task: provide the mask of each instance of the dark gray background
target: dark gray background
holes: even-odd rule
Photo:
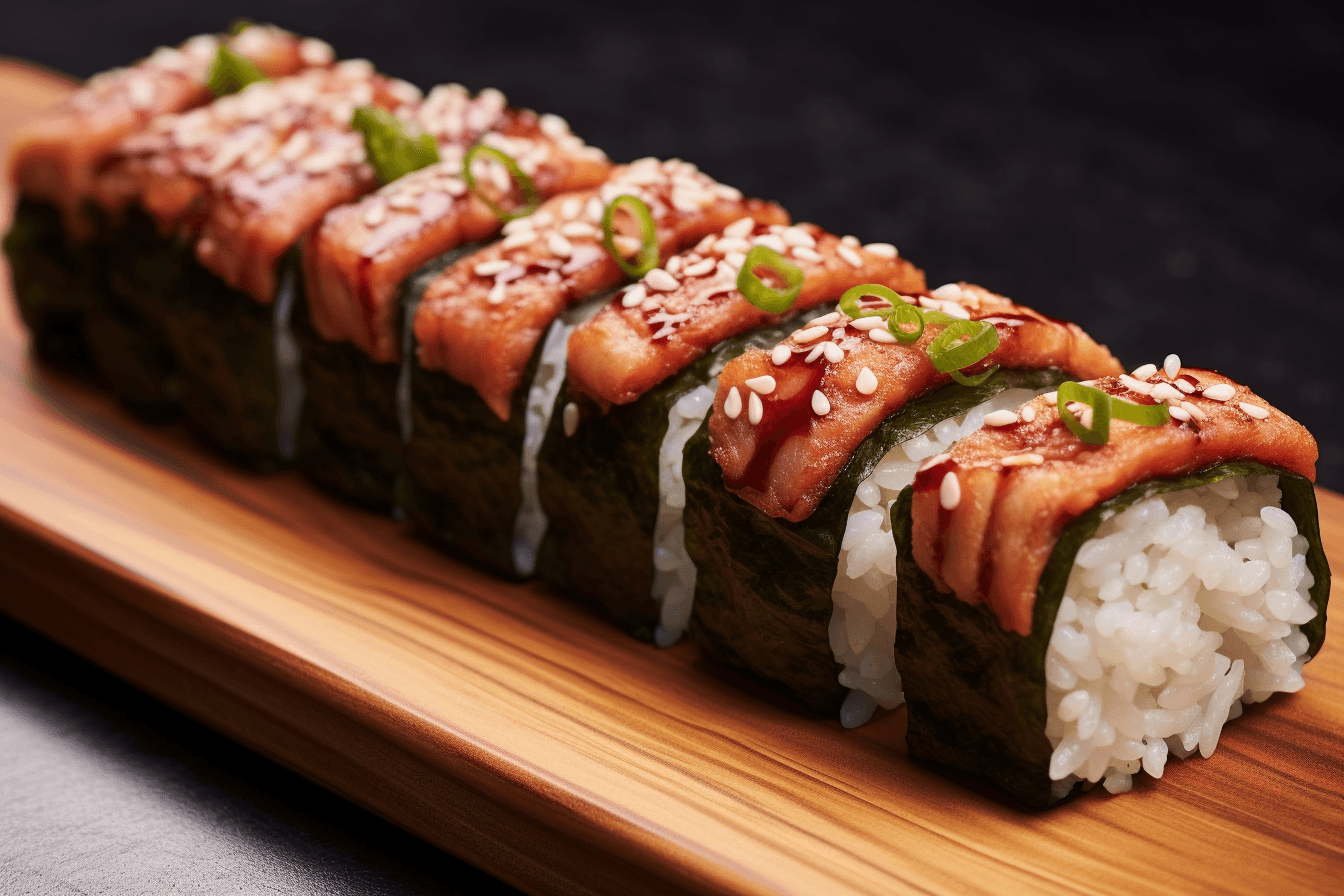
[[[526,12],[514,4],[298,2],[239,6],[145,2],[98,4],[9,2],[0,13],[0,51],[84,76],[244,14],[324,37],[344,56],[368,56],[382,69],[427,87],[446,80],[502,88],[515,103],[562,114],[580,134],[621,161],[648,154],[683,157],[747,192],[779,200],[799,219],[897,245],[937,283],[966,278],[1083,325],[1132,366],[1176,351],[1191,365],[1216,367],[1245,382],[1313,430],[1321,444],[1320,481],[1344,490],[1344,427],[1339,420],[1344,226],[1340,215],[1344,167],[1339,90],[1344,81],[1344,33],[1327,8],[1289,2],[1252,7],[1121,6],[1101,12],[1027,4],[1011,13],[968,2],[740,9],[627,3],[608,12],[561,2]],[[217,892],[418,893],[478,885],[475,872],[140,695],[10,622],[0,632],[0,892]]]

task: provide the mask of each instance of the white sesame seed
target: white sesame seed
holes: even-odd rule
[[[841,326],[834,329],[831,334],[833,339],[842,339],[845,335],[845,327]]]
[[[475,265],[473,270],[476,275],[482,277],[493,277],[498,274],[509,268],[512,263],[506,259],[497,259],[495,260],[482,262]]]
[[[565,237],[570,238],[587,238],[598,239],[600,235],[596,228],[584,222],[578,221],[570,221],[560,226],[559,233]]]
[[[1179,374],[1181,367],[1181,361],[1178,355],[1173,353],[1165,357],[1163,364],[1163,370],[1169,379],[1173,379]]]
[[[299,164],[302,169],[311,174],[321,174],[329,172],[341,165],[344,161],[344,153],[340,147],[330,147],[304,158]]]
[[[384,221],[386,216],[386,206],[381,202],[375,202],[368,207],[362,218],[364,224],[368,227],[376,227]]]
[[[861,268],[864,262],[861,256],[851,247],[845,244],[842,244],[837,247],[837,253],[839,257],[851,266],[855,268]]]
[[[759,424],[763,417],[763,404],[758,394],[754,392],[750,392],[748,400],[748,419],[750,424],[755,425]]]
[[[1236,392],[1234,385],[1226,383],[1218,383],[1207,387],[1203,391],[1203,397],[1220,402],[1226,402],[1235,396]]]
[[[1145,380],[1153,375],[1157,370],[1157,365],[1151,364],[1144,364],[1132,371],[1131,375],[1135,378],[1141,380]]]
[[[530,233],[534,231],[536,225],[532,217],[528,217],[518,218],[511,220],[504,224],[501,231],[505,236],[509,236],[526,231]]]
[[[699,277],[707,275],[713,272],[716,268],[718,264],[717,260],[712,258],[707,258],[685,267],[682,272],[684,277]]]
[[[887,325],[886,320],[879,316],[874,315],[858,318],[850,322],[849,326],[861,331],[869,331],[880,327],[884,329]]]
[[[841,238],[841,244],[857,249],[861,245],[859,240],[854,235],[846,235]]]
[[[417,197],[409,193],[399,192],[391,195],[387,200],[387,205],[392,208],[400,210],[411,211],[418,211],[419,207],[419,201]]]
[[[745,381],[746,386],[756,392],[762,394],[771,394],[775,389],[777,384],[775,378],[769,375],[762,375],[756,377],[750,378]]]
[[[786,345],[781,344],[776,346],[771,353],[772,362],[777,366],[783,365],[789,360],[792,355],[791,349]]]
[[[708,234],[695,246],[693,251],[702,255],[707,255],[712,250],[717,237],[713,234]]]
[[[798,246],[791,249],[790,254],[798,260],[810,263],[818,263],[824,260],[823,256],[813,249],[802,246]]]
[[[828,341],[821,344],[823,354],[828,363],[837,364],[844,360],[845,356],[845,351],[833,342]]]
[[[529,230],[519,230],[519,231],[506,237],[502,243],[502,249],[509,250],[520,248],[531,244],[537,239],[538,235],[535,231]]]
[[[966,320],[970,320],[970,313],[961,305],[955,302],[949,301],[944,302],[941,310],[949,316],[955,318]]]
[[[748,217],[744,217],[726,226],[722,231],[724,236],[734,238],[744,238],[753,231],[755,224],[754,218]]]
[[[816,245],[816,240],[808,231],[800,227],[795,226],[784,228],[780,233],[783,242],[790,247],[802,247],[810,249],[814,249]]]
[[[895,344],[898,340],[886,327],[870,329],[867,334],[869,339],[874,342],[881,344]]]
[[[675,276],[680,276],[684,258],[680,255],[674,255],[667,260],[664,268],[667,272]]]
[[[1032,452],[1010,455],[1001,459],[1000,464],[1008,467],[1023,466],[1034,466],[1044,464],[1044,459],[1042,455]]]
[[[834,311],[810,320],[809,324],[815,326],[827,326],[839,322],[842,313]]]
[[[1011,410],[997,410],[985,415],[984,420],[984,425],[994,427],[1001,427],[1015,424],[1019,422],[1019,418],[1017,414]]]
[[[731,202],[741,200],[743,195],[740,190],[724,184],[717,184],[714,188],[714,192],[722,199]]]
[[[1182,407],[1169,407],[1168,411],[1171,417],[1186,423],[1191,419],[1191,414]]]
[[[780,254],[784,254],[788,251],[788,247],[778,235],[774,234],[763,234],[753,238],[752,245],[764,246]]]
[[[154,83],[146,76],[134,76],[127,83],[127,90],[129,103],[133,108],[142,109],[148,108],[154,99]]]
[[[551,233],[547,238],[547,248],[553,254],[561,258],[569,258],[573,253],[573,246],[564,236],[559,233]]]
[[[288,161],[295,161],[306,153],[311,144],[311,133],[306,130],[298,130],[282,146],[278,152],[281,157]]]
[[[598,223],[602,221],[605,210],[604,204],[600,198],[594,196],[589,199],[584,207],[584,216],[594,223]]]
[[[936,299],[945,300],[959,300],[962,296],[962,290],[959,284],[955,283],[947,283],[931,291],[930,295]]]
[[[932,468],[950,459],[951,453],[942,453],[928,459],[918,468],[918,472],[922,472]]]
[[[713,245],[713,251],[721,255],[726,255],[733,252],[744,253],[751,248],[751,244],[745,239],[733,237],[724,237],[717,240]]]
[[[742,401],[740,392],[736,387],[732,387],[729,392],[724,402],[723,409],[724,413],[730,420],[734,420],[738,418],[742,411]]]
[[[820,390],[814,390],[811,400],[811,405],[815,414],[819,416],[825,416],[831,409],[831,403],[825,394]]]
[[[811,326],[797,331],[793,334],[793,338],[796,343],[802,345],[814,341],[827,333],[827,326]]]
[[[497,305],[503,302],[506,296],[506,289],[504,284],[500,283],[496,283],[490,290],[487,296],[488,303],[492,305]]]
[[[1202,422],[1208,419],[1208,415],[1199,407],[1188,401],[1182,401],[1180,407],[1198,421]],[[1174,407],[1168,410],[1175,410]]]
[[[569,402],[564,406],[563,413],[563,424],[564,432],[567,437],[572,437],[577,430],[580,416],[577,404],[573,402]]]
[[[1265,408],[1246,402],[1239,402],[1238,407],[1244,412],[1250,416],[1257,419],[1265,419],[1269,417],[1269,413]]]
[[[725,254],[723,261],[739,272],[745,263],[746,257],[745,253],[733,251]]]
[[[864,250],[881,257],[892,259],[898,257],[898,250],[894,245],[887,243],[870,243],[863,246]]]
[[[645,288],[640,284],[636,284],[625,293],[622,299],[622,306],[625,308],[633,308],[642,304],[647,297]]]
[[[1131,390],[1143,394],[1151,394],[1154,388],[1153,384],[1144,382],[1126,374],[1121,374],[1119,378],[1120,382]]]
[[[943,509],[951,511],[959,505],[961,498],[961,489],[959,480],[954,472],[949,471],[943,478],[939,488],[940,498],[940,503]]]
[[[677,289],[680,284],[674,276],[661,268],[654,268],[645,275],[644,282],[648,288],[659,291],[669,291]]]
[[[1037,413],[1034,407],[1027,405],[1020,409],[1020,416],[1023,421],[1028,423],[1032,422],[1036,419]]]
[[[1193,394],[1195,387],[1185,379],[1178,378],[1173,380],[1173,384],[1182,392],[1189,394]]]
[[[855,387],[860,394],[866,395],[870,395],[874,393],[878,386],[878,381],[876,375],[865,365],[856,378]]]
[[[312,66],[328,65],[334,58],[334,51],[331,46],[324,41],[316,38],[306,38],[299,44],[299,52],[301,60],[306,64]]]
[[[560,211],[561,217],[567,220],[574,219],[582,212],[583,204],[581,200],[574,197],[566,199],[562,204]]]
[[[1054,405],[1057,403],[1058,397],[1058,391],[1053,391],[1044,394],[1043,396],[1049,404]]]
[[[1169,383],[1164,382],[1160,382],[1154,385],[1150,394],[1154,398],[1161,401],[1165,401],[1174,399],[1179,402],[1183,397],[1182,393]]]
[[[812,348],[805,358],[805,363],[812,363],[823,354],[825,347],[825,343],[819,343]]]

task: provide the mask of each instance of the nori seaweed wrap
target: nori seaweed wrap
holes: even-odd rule
[[[575,325],[607,302],[602,294],[626,279],[621,267],[603,245],[600,225],[607,204],[624,194],[638,197],[649,208],[658,256],[665,259],[744,216],[781,224],[787,217],[776,205],[743,198],[738,191],[716,183],[686,163],[648,159],[618,168],[602,188],[550,199],[535,214],[509,222],[503,240],[452,266],[426,290],[413,318],[417,355],[410,368],[412,429],[406,449],[405,513],[427,537],[452,551],[509,576],[530,576],[546,523],[537,493],[535,463],[565,371],[567,337]],[[631,254],[640,250],[639,222],[616,216],[616,249]]]
[[[906,297],[933,313],[919,341],[906,345],[891,336],[885,319],[862,313],[854,319],[843,313],[796,332],[775,351],[750,350],[729,364],[720,377],[713,413],[685,449],[686,547],[698,570],[691,631],[697,643],[712,656],[781,685],[814,709],[832,712],[844,703],[842,722],[861,725],[878,705],[897,706],[902,697],[893,654],[895,615],[888,592],[895,571],[895,550],[885,519],[887,508],[923,458],[980,426],[985,414],[1002,405],[1012,406],[1073,373],[1087,376],[1119,370],[1115,360],[1076,326],[1045,317],[975,286],[950,284],[929,295]],[[956,318],[984,321],[997,333],[997,346],[973,366],[997,368],[981,382],[959,383],[934,367],[927,347]]]
[[[1057,395],[1044,396],[960,443],[922,469],[891,512],[899,559],[897,655],[908,703],[910,755],[984,778],[1030,806],[1052,806],[1082,783],[1102,781],[1111,793],[1129,790],[1139,769],[1160,778],[1169,754],[1211,756],[1226,721],[1240,715],[1241,705],[1304,686],[1300,668],[1323,644],[1330,574],[1320,540],[1314,489],[1315,442],[1304,428],[1225,376],[1172,363],[1163,374],[1150,364],[1129,376],[1097,380],[1084,403],[1069,406],[1071,426],[1062,421]],[[1128,408],[1169,404],[1170,419],[1136,423]],[[1105,408],[1110,432],[1097,424]]]
[[[499,91],[485,91],[473,102],[459,85],[435,87],[426,98],[420,117],[449,119],[462,144],[439,143],[440,161],[396,180],[362,200],[331,210],[304,245],[305,299],[295,311],[294,332],[302,352],[306,397],[299,435],[299,465],[311,479],[345,497],[379,510],[392,508],[396,481],[402,468],[402,439],[397,400],[404,316],[436,274],[499,232],[502,213],[517,212],[528,198],[501,162],[481,154],[472,161],[477,188],[469,192],[461,171],[466,142],[476,140],[513,158],[539,198],[599,185],[611,170],[605,154],[573,135],[562,118],[509,108],[499,121],[470,112]],[[475,119],[492,121],[498,129],[482,135],[467,125]]]
[[[593,319],[577,327],[569,340],[568,378],[556,402],[538,462],[540,498],[549,523],[539,556],[538,576],[567,593],[598,605],[623,629],[667,647],[682,635],[691,610],[696,570],[684,550],[681,511],[685,503],[681,474],[682,448],[710,408],[715,378],[726,362],[748,347],[771,348],[799,325],[784,320],[838,298],[850,287],[874,280],[908,292],[925,288],[922,273],[887,245],[860,246],[852,236],[843,241],[813,225],[757,224],[746,218],[666,263],[665,267],[629,288]],[[791,259],[803,276],[797,296],[786,314],[772,314],[752,304],[735,288],[740,267],[752,246],[761,244]]]

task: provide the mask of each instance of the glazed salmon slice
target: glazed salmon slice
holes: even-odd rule
[[[1112,418],[1108,443],[1091,446],[1072,433],[1061,420],[1054,394],[1038,397],[1018,411],[1018,422],[973,433],[927,464],[916,476],[912,508],[913,557],[939,588],[973,604],[988,603],[1005,629],[1026,635],[1030,632],[1038,580],[1065,525],[1092,507],[1147,479],[1194,472],[1228,460],[1249,459],[1290,470],[1314,481],[1317,446],[1307,429],[1238,383],[1214,371],[1183,368],[1172,378],[1159,371],[1143,377],[1108,377],[1085,383],[1136,404],[1169,403],[1176,415],[1165,425],[1150,427]],[[943,481],[954,476],[959,500],[945,500]],[[1175,388],[1180,380],[1190,389]]]
[[[313,323],[324,340],[351,342],[379,362],[395,362],[399,356],[395,301],[401,284],[426,262],[460,245],[484,240],[496,234],[502,224],[495,210],[467,187],[461,167],[467,144],[478,139],[514,158],[541,197],[598,186],[612,168],[604,153],[573,135],[562,118],[510,108],[494,130],[482,135],[470,129],[459,130],[459,143],[440,143],[440,162],[403,177],[359,201],[330,210],[304,245],[305,280]],[[522,208],[527,198],[502,165],[487,157],[478,157],[473,165],[477,189],[504,211]],[[452,84],[446,90],[466,90]]]
[[[790,313],[802,312],[838,298],[850,287],[874,281],[905,292],[922,292],[925,286],[923,273],[886,244],[859,245],[854,237],[840,238],[813,224],[786,225],[756,222],[747,218],[704,240],[691,251],[675,256],[576,329],[569,340],[567,373],[571,388],[605,406],[630,403],[665,379],[693,363],[719,342],[758,326],[780,322],[786,315],[772,314],[753,305],[735,287],[746,252],[756,245],[767,245],[799,268],[805,277]]]
[[[198,35],[175,48],[162,47],[136,65],[97,74],[49,115],[24,127],[14,139],[10,173],[22,196],[50,203],[61,210],[67,233],[78,239],[89,236],[89,224],[82,213],[82,202],[90,195],[97,170],[122,140],[146,126],[156,116],[188,110],[215,100],[206,83],[206,73],[222,39],[214,35]],[[224,43],[271,78],[289,75],[307,67],[329,65],[332,60],[332,49],[322,41],[301,38],[273,26],[254,25],[224,39]]]
[[[726,487],[767,514],[797,522],[808,517],[824,497],[854,451],[884,419],[920,395],[951,382],[951,376],[937,372],[925,351],[942,327],[931,323],[917,343],[902,345],[889,334],[881,317],[851,319],[839,311],[813,321],[790,336],[779,355],[755,348],[730,362],[722,372],[709,425],[712,455],[722,469]],[[941,287],[935,295],[908,298],[956,317],[992,322],[999,336],[998,349],[966,371],[972,374],[995,364],[1008,368],[1035,369],[1056,367],[1087,378],[1120,372],[1119,363],[1076,325],[1052,319],[981,288],[964,284]]]
[[[667,258],[744,217],[771,223],[787,223],[787,214],[775,204],[743,198],[739,191],[713,181],[686,162],[648,159],[617,168],[603,187],[549,200],[533,215],[509,223],[504,239],[448,268],[427,288],[414,317],[418,362],[425,370],[442,371],[473,387],[501,420],[508,420],[511,396],[521,383],[523,371],[547,328],[568,306],[619,284],[626,276],[602,245],[600,224],[605,206],[623,193],[638,196],[651,208],[661,258]],[[615,219],[619,250],[633,255],[638,249],[638,223],[620,214]]]

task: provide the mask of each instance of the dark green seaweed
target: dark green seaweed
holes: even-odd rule
[[[652,640],[660,609],[651,596],[654,572],[652,557],[654,532],[659,506],[659,455],[671,408],[680,398],[717,375],[727,361],[751,347],[772,348],[798,326],[795,320],[725,340],[688,368],[672,376],[630,404],[614,406],[604,415],[591,400],[569,395],[567,383],[559,393],[538,461],[540,498],[550,523],[538,556],[537,575],[560,590],[600,606],[615,624],[643,640]],[[572,438],[564,435],[562,408],[571,399],[581,408],[581,423]]]
[[[104,291],[102,245],[96,240],[77,245],[68,241],[59,211],[52,205],[21,197],[15,209],[12,225],[4,240],[4,249],[9,261],[16,303],[21,317],[31,334],[33,347],[38,357],[47,362],[73,371],[93,372],[93,361],[85,336],[85,311],[92,299]]]
[[[911,757],[948,766],[990,782],[1030,806],[1047,807],[1056,803],[1048,773],[1052,749],[1044,731],[1047,718],[1045,655],[1076,552],[1094,534],[1104,517],[1151,495],[1187,489],[1239,475],[1279,475],[1284,507],[1310,542],[1307,564],[1316,579],[1310,593],[1320,613],[1301,629],[1309,639],[1309,655],[1315,657],[1324,639],[1330,573],[1320,539],[1315,493],[1311,483],[1299,475],[1251,461],[1222,463],[1186,476],[1158,478],[1142,482],[1091,509],[1066,525],[1043,571],[1037,590],[1031,635],[1025,637],[1005,630],[988,605],[971,605],[938,590],[913,558],[911,547],[911,487],[904,490],[892,510],[892,527],[898,550],[898,622],[895,656],[908,703],[908,746]]]
[[[712,656],[784,686],[810,707],[827,712],[837,709],[847,690],[836,679],[842,667],[834,660],[827,633],[833,609],[832,594],[842,539],[855,491],[893,446],[928,431],[940,421],[962,414],[1008,388],[1046,389],[1070,378],[1066,373],[1052,368],[1040,370],[1002,370],[977,387],[952,383],[911,402],[888,418],[857,448],[820,505],[806,520],[796,523],[766,515],[725,489],[719,465],[710,457],[707,420],[688,443],[683,467],[687,493],[686,544],[699,572],[691,631],[697,643]]]
[[[351,343],[323,341],[313,326],[303,297],[307,294],[301,287],[291,327],[302,351],[302,369],[307,393],[298,436],[298,465],[311,480],[329,490],[374,510],[392,510],[398,479],[404,467],[396,391],[401,368],[398,362],[382,363],[372,360],[364,351]],[[470,244],[445,252],[417,270],[400,288],[397,303],[399,333],[409,308],[413,307],[435,276],[452,263],[479,249],[482,244]]]

